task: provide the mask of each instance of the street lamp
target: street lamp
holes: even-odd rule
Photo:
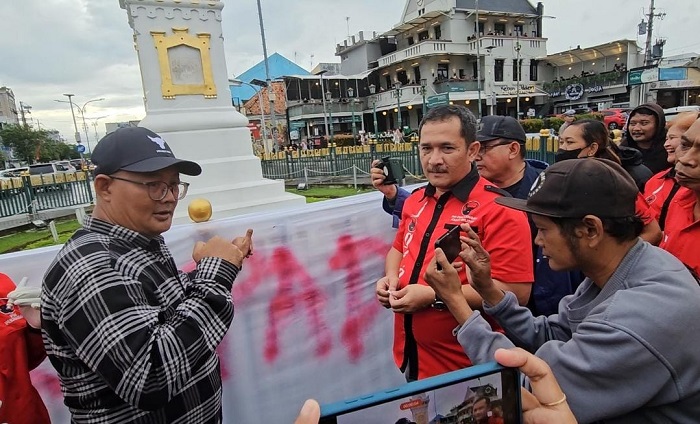
[[[263,100],[261,90],[264,85],[253,84],[245,82],[241,80],[233,78],[228,79],[228,81],[232,86],[239,87],[243,85],[248,86],[254,90],[257,94],[259,103],[261,119],[261,123],[263,134],[263,146],[266,152],[266,153],[270,153],[266,144],[267,138],[267,132],[264,113]],[[254,79],[253,82],[260,81]]]
[[[63,94],[68,97],[69,97],[69,101],[59,100],[54,100],[57,102],[67,102],[71,104],[71,110],[73,117],[74,124],[76,132],[76,141],[79,145],[80,141],[80,136],[75,119],[74,111],[73,110],[73,106],[79,110],[83,124],[83,127],[86,139],[87,146],[87,150],[91,153],[91,149],[88,132],[88,127],[86,122],[84,113],[87,105],[92,102],[102,101],[106,99],[103,98],[92,99],[84,103],[81,107],[74,103],[72,101],[71,97],[75,95],[72,94]]]
[[[375,138],[378,133],[378,125],[376,111],[376,99],[377,101],[375,94],[376,90],[376,86],[374,84],[370,84],[369,87],[370,94],[372,95],[373,113],[373,119]]]
[[[329,127],[327,115],[326,104],[325,88],[323,80],[323,74],[327,72],[326,70],[322,70],[317,74],[320,75],[321,89],[321,96],[323,108],[324,124],[325,135],[328,136],[329,134]]]
[[[332,117],[332,94],[330,90],[325,93],[325,97],[326,101],[329,105],[328,111],[330,124],[330,141],[332,144],[334,137],[334,131]]]
[[[403,131],[401,112],[400,100],[401,96],[401,83],[397,81],[394,86],[395,90],[396,90],[397,104],[398,127],[400,131]]]
[[[77,125],[74,112],[72,98],[75,94],[62,94],[67,97],[68,97],[68,103],[70,103],[72,116],[75,130],[75,139],[77,144],[81,144],[80,135]],[[64,102],[66,101],[62,101],[60,102]],[[55,100],[58,101],[60,100]]]
[[[426,104],[426,95],[427,83],[427,79],[421,79],[420,82],[422,98],[422,115],[425,116],[427,107]]]
[[[355,99],[353,95],[354,91],[352,87],[347,88],[348,95],[350,98],[351,105],[352,123],[352,128],[353,140],[355,140],[356,136],[356,131],[355,112],[354,107]]]

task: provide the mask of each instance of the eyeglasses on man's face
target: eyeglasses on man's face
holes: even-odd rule
[[[492,144],[486,145],[482,144],[479,151],[479,155],[482,156],[484,155],[493,149],[500,146],[503,146],[511,144],[511,141],[500,141],[502,142],[497,142]]]
[[[147,187],[148,194],[151,199],[155,201],[162,201],[167,195],[169,190],[172,192],[174,197],[178,200],[182,200],[186,195],[189,185],[187,182],[181,182],[170,184],[160,181],[142,182],[115,176],[109,176],[110,178],[135,184],[141,185]]]

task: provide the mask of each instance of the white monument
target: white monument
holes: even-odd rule
[[[284,192],[284,182],[264,179],[259,158],[253,154],[247,119],[232,107],[223,43],[221,16],[223,3],[219,0],[119,0],[120,7],[127,10],[130,25],[134,31],[134,39],[141,71],[145,100],[146,117],[138,124],[162,135],[178,157],[198,162],[203,168],[202,175],[186,179],[191,183],[187,198],[179,204],[175,214],[175,223],[189,223],[187,212],[188,199],[204,198],[212,202],[213,219],[257,211],[283,208],[305,204],[305,198]]]

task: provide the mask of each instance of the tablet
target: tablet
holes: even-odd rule
[[[421,424],[456,423],[521,424],[520,372],[514,368],[506,368],[492,362],[409,383],[386,390],[322,406],[320,424],[347,424],[352,423],[375,424]]]

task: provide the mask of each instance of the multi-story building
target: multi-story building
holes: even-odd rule
[[[672,108],[682,106],[700,106],[700,55],[696,53],[687,53],[664,58],[659,62],[657,67],[630,72],[630,84],[647,92],[647,99],[654,101],[665,108]]]
[[[436,102],[450,102],[464,105],[477,114],[525,115],[527,111],[541,108],[548,94],[542,88],[543,79],[541,73],[546,55],[546,40],[542,35],[543,5],[534,6],[527,0],[494,0],[478,2],[474,0],[408,0],[399,24],[383,34],[363,31],[336,46],[336,53],[341,59],[341,75],[321,77],[286,78],[290,121],[306,122],[311,135],[325,132],[318,127],[328,121],[327,114],[333,116],[330,126],[334,132],[350,132],[353,121],[357,130],[384,131],[399,127],[417,128],[427,106]],[[326,81],[322,90],[319,85],[322,79]]]
[[[14,94],[10,88],[3,86],[0,89],[0,129],[3,125],[12,124],[18,124],[18,113]]]
[[[628,108],[638,105],[642,97],[639,87],[628,84],[629,69],[637,67],[643,63],[644,55],[634,40],[623,39],[585,48],[579,47],[546,56],[542,76],[545,81],[544,87],[550,97],[551,107],[541,110],[542,114],[561,113],[568,109],[581,110],[600,110],[608,108]]]

